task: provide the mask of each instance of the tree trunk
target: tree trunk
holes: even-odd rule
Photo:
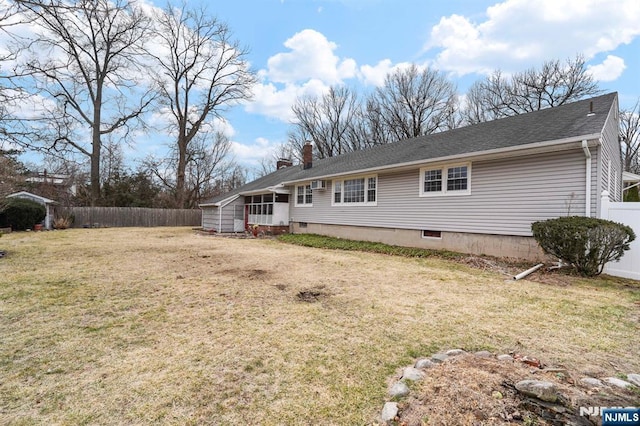
[[[184,208],[185,198],[185,186],[186,164],[187,146],[188,142],[186,137],[183,132],[178,138],[178,159],[176,179],[176,208]]]
[[[101,197],[100,172],[101,146],[101,88],[98,86],[97,94],[97,98],[94,102],[94,106],[92,128],[92,152],[90,158],[91,163],[90,168],[91,198],[91,206],[95,206],[97,202]]]

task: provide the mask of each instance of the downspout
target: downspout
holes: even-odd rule
[[[219,226],[217,231],[218,233],[222,233],[222,203],[220,203],[219,212]]]
[[[585,216],[590,218],[591,214],[591,168],[592,170],[591,154],[588,145],[587,140],[582,140],[582,146],[586,160],[586,176],[585,199]]]

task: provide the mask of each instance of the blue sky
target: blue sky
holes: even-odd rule
[[[632,107],[640,95],[640,2],[620,0],[507,0],[502,2],[470,0],[439,1],[413,0],[236,0],[206,2],[209,11],[228,23],[238,40],[250,49],[249,60],[261,78],[253,102],[235,108],[226,116],[237,162],[251,167],[278,145],[286,142],[290,116],[288,110],[296,95],[321,93],[332,84],[344,84],[363,93],[374,88],[394,66],[412,62],[437,68],[449,73],[462,95],[471,83],[497,67],[508,73],[539,65],[546,60],[574,58],[576,54],[583,54],[604,91],[619,91],[621,108]]]
[[[363,94],[381,84],[387,72],[408,63],[434,67],[449,74],[462,96],[471,83],[498,68],[507,73],[541,65],[545,60],[574,58],[576,54],[584,54],[593,73],[604,91],[619,91],[621,108],[632,107],[640,96],[640,2],[636,0],[506,0],[502,1],[462,0],[438,1],[414,0],[187,0],[187,6],[205,6],[210,13],[229,25],[238,41],[249,49],[249,61],[259,77],[253,100],[228,111],[223,128],[233,142],[233,154],[238,162],[250,168],[258,166],[260,159],[271,155],[274,149],[286,142],[291,116],[290,107],[299,95],[320,95],[333,84],[346,85]],[[169,139],[159,133],[147,135],[125,151],[128,161],[134,162],[152,152],[161,153]],[[145,0],[161,7],[166,4],[160,0]]]

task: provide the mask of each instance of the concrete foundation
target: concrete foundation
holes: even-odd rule
[[[395,229],[307,223],[293,222],[290,229],[294,233],[311,233],[355,240],[378,242],[392,245],[430,249],[448,250],[463,253],[520,259],[534,262],[548,260],[543,252],[533,237],[512,236],[448,232],[441,232],[440,238],[423,238],[421,230]]]

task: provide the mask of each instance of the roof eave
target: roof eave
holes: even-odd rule
[[[290,190],[286,189],[284,184],[282,183],[276,185],[260,188],[255,189],[250,191],[244,191],[239,193],[240,195],[247,196],[264,194],[266,192],[270,192],[278,194],[290,194]]]
[[[235,194],[232,196],[224,199],[218,202],[214,203],[206,203],[198,204],[199,207],[218,207],[222,206],[223,207],[225,206],[236,199],[241,195],[239,194]]]
[[[411,162],[400,163],[355,170],[346,172],[336,173],[283,182],[282,185],[290,185],[311,180],[315,180],[328,179],[340,176],[351,175],[357,175],[386,170],[402,169],[412,167],[434,163],[446,162],[476,158],[488,159],[492,157],[499,157],[504,154],[515,153],[519,151],[529,151],[542,148],[551,148],[557,146],[569,145],[575,143],[580,143],[584,140],[595,140],[598,142],[589,145],[590,147],[600,145],[601,133],[590,134],[556,140],[535,143],[519,146],[515,146],[482,151],[476,151],[462,154],[411,161]]]

